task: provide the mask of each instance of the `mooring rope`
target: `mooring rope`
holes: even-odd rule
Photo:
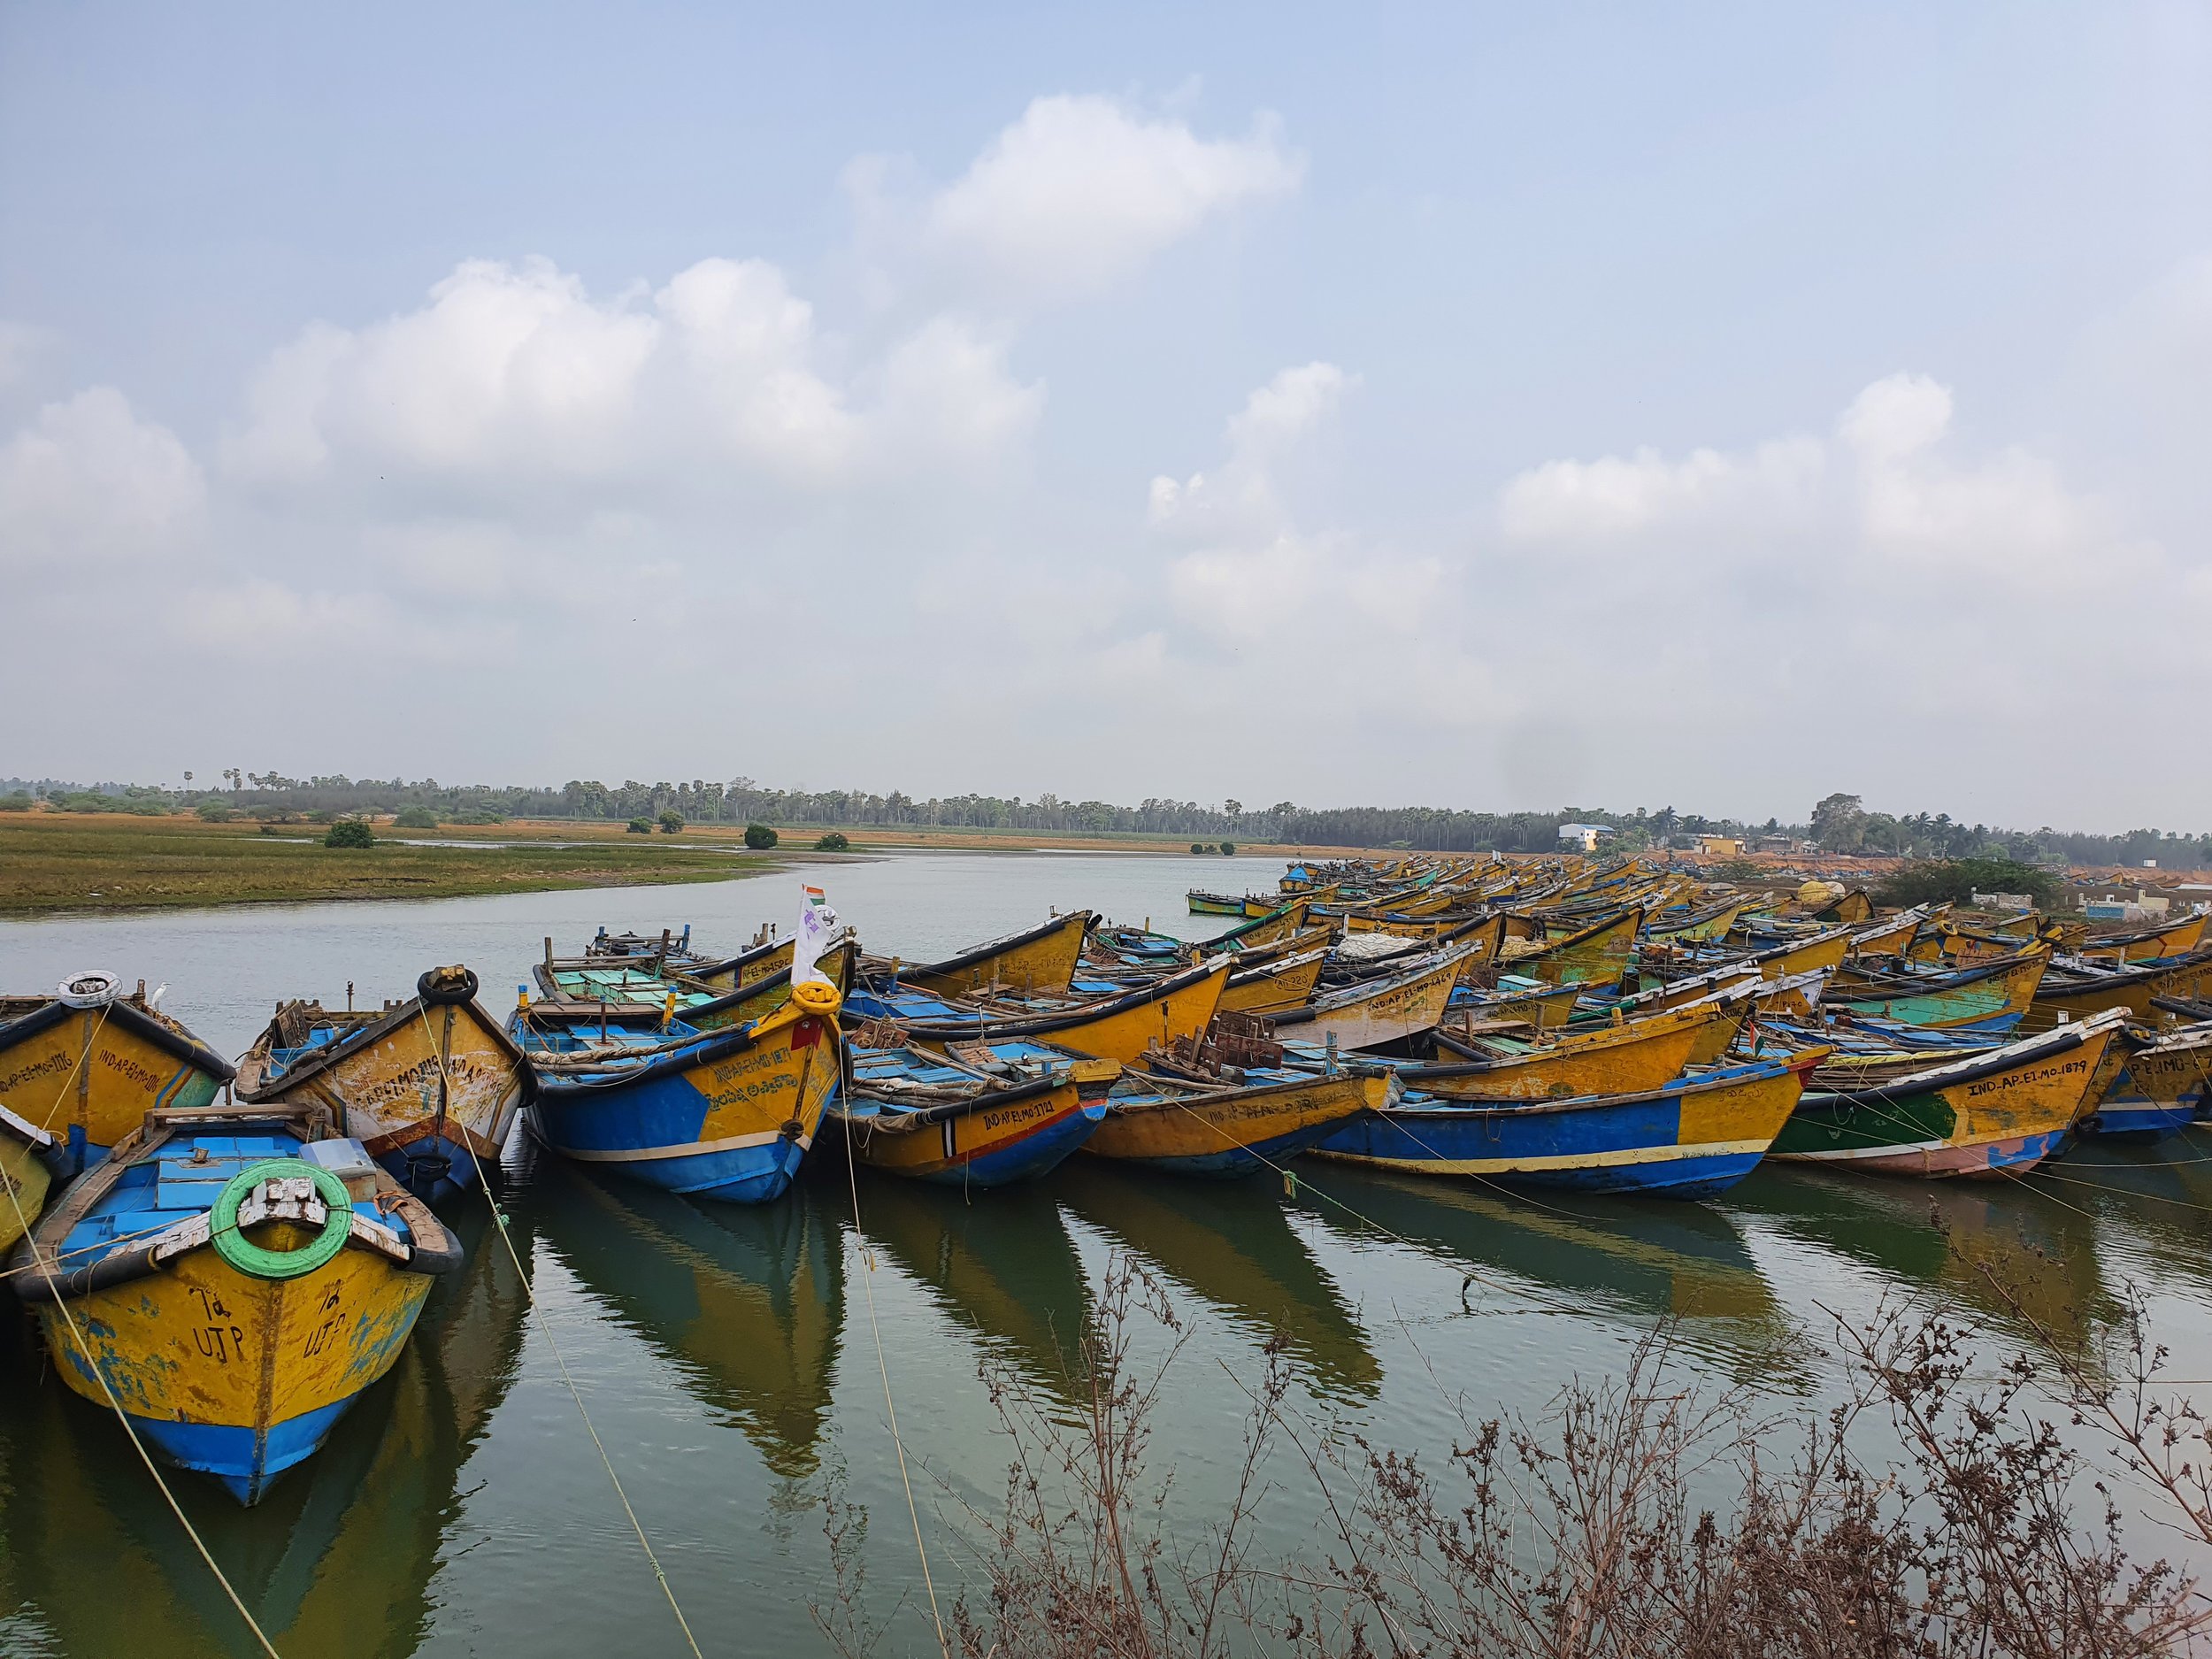
[[[0,1179],[37,1268],[41,1271],[51,1298],[62,1314],[73,1339],[141,1460],[194,1547],[264,1652],[273,1659],[280,1659],[280,1654],[213,1556],[148,1451],[96,1358],[93,1356],[67,1301],[61,1295],[52,1264],[43,1256],[30,1220],[23,1210],[13,1179]],[[77,1072],[105,1021],[106,1007],[104,1003],[98,1020],[80,1048],[79,1059],[63,1080],[61,1091],[47,1116],[50,1122],[75,1081]]]
[[[893,1395],[872,1291],[874,1263],[862,1225],[850,1113],[839,1112],[845,1136],[849,1189],[856,1233],[859,1237],[864,1260],[863,1282],[871,1329],[886,1402],[887,1419],[941,1653],[949,1659],[950,1650],[934,1588]],[[840,1095],[846,1094],[848,1052],[841,1033],[833,1031],[831,1039],[838,1049]]]
[[[626,1493],[591,1418],[526,1270],[512,1242],[502,1209],[493,1194],[481,1161],[465,1123],[457,1139],[468,1154],[484,1193],[496,1230],[514,1267],[530,1308],[612,1486],[695,1659],[703,1659],[701,1648],[679,1603],[666,1573]],[[452,1088],[445,1058],[428,1024],[426,1008],[418,998],[418,1007],[426,1040],[438,1061],[442,1081],[449,1100]]]

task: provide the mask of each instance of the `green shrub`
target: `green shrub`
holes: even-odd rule
[[[447,821],[456,825],[476,826],[502,825],[506,821],[503,815],[481,809],[472,808],[452,814]]]
[[[749,849],[758,850],[772,849],[778,844],[779,838],[778,832],[772,827],[757,823],[747,825],[743,836],[744,843]]]
[[[848,837],[841,832],[833,831],[821,835],[814,844],[815,850],[827,852],[844,852],[849,849],[850,844]]]
[[[1206,853],[1210,850],[1205,843],[1194,841],[1190,846],[1190,852],[1194,855],[1202,855]]]
[[[33,810],[35,799],[27,792],[18,791],[0,795],[0,811],[24,812]]]
[[[672,809],[662,810],[658,817],[658,825],[663,833],[672,835],[680,833],[685,826],[685,820],[682,815]]]
[[[360,818],[345,818],[333,824],[325,837],[323,844],[328,848],[349,849],[366,849],[375,844],[375,838],[369,824]]]
[[[1218,850],[1221,855],[1226,856],[1234,856],[1235,848],[1233,842],[1225,840],[1218,844]]]
[[[196,808],[197,814],[203,820],[211,823],[223,823],[230,821],[235,815],[234,809],[227,803],[219,802],[203,802]]]
[[[1871,895],[1878,904],[1904,906],[1947,901],[1966,905],[1974,891],[2027,894],[2038,908],[2051,909],[2063,893],[2060,880],[2050,871],[2004,858],[1976,858],[1909,864],[1895,872]]]
[[[436,813],[429,808],[419,804],[402,809],[395,817],[394,824],[396,828],[419,830],[434,830],[439,827],[440,820]]]
[[[653,826],[650,819],[643,818],[633,818],[627,823],[626,833],[636,834],[649,834],[652,831]]]

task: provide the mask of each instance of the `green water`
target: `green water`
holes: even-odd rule
[[[476,1201],[452,1207],[470,1264],[437,1292],[396,1371],[252,1512],[196,1477],[170,1477],[192,1520],[286,1655],[680,1654],[685,1649],[555,1363],[556,1343],[706,1653],[823,1652],[808,1604],[830,1594],[823,1495],[833,1489],[868,1514],[866,1604],[892,1626],[879,1652],[934,1651],[884,1401],[887,1371],[941,1598],[973,1581],[963,1540],[998,1505],[1008,1454],[981,1370],[1050,1401],[1067,1395],[1064,1357],[1117,1251],[1165,1285],[1187,1333],[1153,1430],[1155,1465],[1173,1474],[1169,1523],[1195,1537],[1233,1476],[1248,1386],[1278,1333],[1299,1413],[1409,1449],[1446,1448],[1467,1411],[1537,1407],[1570,1375],[1609,1371],[1655,1322],[1675,1320],[1686,1379],[1752,1383],[1776,1405],[1819,1403],[1835,1386],[1828,1310],[1863,1314],[1886,1297],[1924,1297],[1974,1323],[1993,1357],[2019,1336],[1974,1269],[1988,1262],[2027,1280],[2037,1310],[2059,1322],[2109,1317],[2123,1285],[2140,1286],[2182,1378],[2212,1377],[2211,1139],[2192,1134],[2160,1152],[2078,1152],[2035,1183],[1942,1187],[1763,1169],[1720,1203],[1517,1199],[1491,1189],[1313,1167],[1294,1198],[1272,1181],[1225,1186],[1145,1180],[1079,1160],[1035,1188],[963,1197],[864,1174],[855,1202],[840,1167],[815,1171],[787,1202],[758,1210],[699,1204],[519,1156],[511,1169],[512,1236],[547,1327],[529,1321],[518,1278]],[[173,986],[165,1003],[223,1050],[242,1049],[280,995],[401,995],[430,964],[466,959],[501,1006],[549,933],[570,944],[595,928],[694,925],[701,940],[736,946],[765,918],[796,914],[796,879],[789,874],[718,887],[0,926],[0,988],[27,991],[90,965]],[[0,1347],[0,1653],[250,1654],[251,1643],[110,1417],[61,1389],[13,1319]],[[817,872],[872,948],[923,957],[1081,903],[1202,936],[1221,923],[1179,914],[1183,889],[1272,879],[1255,860],[927,856]],[[1317,1556],[1325,1548],[1302,1468],[1285,1460],[1257,1517],[1263,1555]],[[1150,1363],[1171,1339],[1147,1326],[1138,1346]]]

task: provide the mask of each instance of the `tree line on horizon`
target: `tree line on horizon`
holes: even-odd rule
[[[1995,858],[2021,862],[2212,869],[2212,834],[2186,835],[2145,827],[2117,835],[1997,827],[1924,812],[1908,815],[1867,810],[1858,795],[1826,795],[1802,823],[1708,817],[1672,807],[1623,812],[1595,807],[1502,813],[1415,806],[1304,808],[1286,800],[1262,809],[1149,796],[1133,806],[1042,794],[1030,799],[973,794],[926,798],[855,790],[780,790],[741,776],[729,781],[571,781],[559,787],[480,785],[230,772],[217,788],[0,779],[0,810],[27,808],[38,799],[64,809],[165,812],[227,810],[246,817],[388,813],[426,808],[448,822],[495,823],[512,817],[652,821],[672,810],[688,823],[803,826],[842,830],[936,828],[1039,833],[1154,835],[1302,846],[1463,852],[1539,852],[1556,849],[1562,824],[1602,825],[1623,850],[1668,846],[1701,834],[1810,843],[1823,851],[1952,859]]]

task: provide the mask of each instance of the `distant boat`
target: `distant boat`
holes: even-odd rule
[[[242,1503],[254,1504],[278,1475],[315,1453],[342,1415],[399,1360],[434,1278],[460,1266],[461,1248],[424,1202],[401,1189],[355,1141],[334,1137],[329,1115],[319,1108],[157,1110],[77,1183],[17,1249],[9,1267],[18,1291],[35,1310],[57,1370],[68,1388],[106,1409],[111,1392],[142,1443],[170,1463],[216,1475]]]
[[[1225,953],[1173,974],[1094,997],[962,999],[878,983],[859,987],[847,1002],[845,1016],[849,1025],[874,1019],[893,1021],[908,1039],[934,1050],[960,1041],[1022,1038],[1049,1041],[1095,1057],[1133,1064],[1148,1047],[1202,1033],[1214,1017],[1234,958]]]
[[[238,1099],[254,1105],[321,1105],[412,1194],[435,1202],[474,1184],[482,1168],[496,1167],[532,1081],[521,1048],[476,1001],[477,977],[458,965],[431,970],[419,977],[416,997],[374,1010],[327,1010],[313,1001],[286,1002],[241,1062],[234,1090]]]
[[[126,994],[114,974],[88,971],[64,980],[55,995],[0,997],[0,1103],[64,1142],[71,1174],[142,1126],[150,1110],[205,1106],[234,1075],[231,1064],[205,1046],[181,1024],[157,1010],[141,981],[137,991]]]
[[[1069,991],[1088,930],[1097,918],[1090,910],[1076,910],[934,963],[908,963],[870,957],[863,966],[871,978],[892,969],[900,985],[947,995],[969,995],[1002,991],[1018,995],[1059,995]]]

